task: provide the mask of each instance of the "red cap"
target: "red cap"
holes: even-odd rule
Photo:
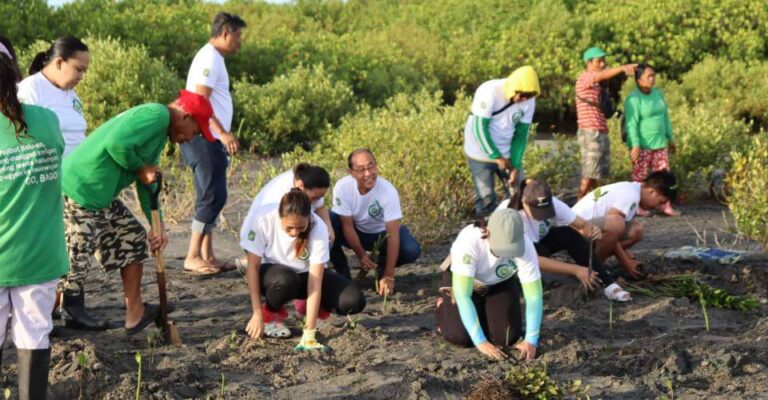
[[[209,101],[203,96],[199,94],[185,90],[179,90],[179,96],[176,101],[186,112],[190,113],[197,123],[204,138],[210,142],[214,142],[217,140],[213,135],[210,128],[210,120],[213,115],[213,110]]]

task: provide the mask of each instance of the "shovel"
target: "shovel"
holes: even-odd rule
[[[179,335],[177,327],[173,321],[169,321],[166,288],[166,283],[164,267],[164,262],[162,250],[155,252],[156,262],[156,269],[159,294],[160,312],[159,320],[157,322],[160,326],[163,332],[163,337],[166,344],[170,343],[177,347],[181,346],[182,342]],[[162,174],[157,171],[156,178],[157,188],[151,192],[150,199],[150,204],[152,224],[152,230],[155,235],[161,235],[161,221],[159,215],[159,196],[162,189]]]

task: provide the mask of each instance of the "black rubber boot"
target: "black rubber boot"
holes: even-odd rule
[[[17,362],[18,376],[19,400],[45,400],[47,391],[50,356],[50,348],[46,349],[28,350],[17,349]]]
[[[73,329],[96,330],[96,331],[109,329],[109,325],[107,321],[96,318],[89,314],[85,307],[84,300],[84,290],[80,290],[79,294],[75,295],[70,291],[64,290],[61,302],[61,317],[65,322],[65,327]]]

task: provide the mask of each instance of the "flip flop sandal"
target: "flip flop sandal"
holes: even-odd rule
[[[290,338],[291,334],[290,330],[286,327],[284,323],[280,322],[272,322],[265,324],[265,336],[272,338]]]
[[[184,268],[183,271],[184,274],[195,277],[201,279],[209,278],[222,273],[221,269],[214,267],[206,267],[199,269],[188,269]]]
[[[610,300],[621,302],[627,302],[631,300],[631,294],[623,289],[618,284],[614,283],[604,289],[604,293],[606,297]]]
[[[125,334],[129,336],[139,332],[151,323],[152,323],[158,318],[160,310],[159,306],[147,303],[144,303],[144,312],[142,318],[138,324],[133,327],[129,328],[125,327]]]

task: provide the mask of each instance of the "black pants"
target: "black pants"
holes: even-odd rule
[[[487,339],[496,346],[512,345],[523,335],[520,301],[520,290],[519,281],[515,276],[488,288],[485,294],[473,293],[472,300],[477,311],[479,320]],[[437,324],[445,340],[453,344],[469,347],[473,346],[471,339],[461,320],[457,304],[452,304],[450,296],[442,294],[443,302],[436,310]],[[442,273],[442,286],[451,286],[452,279],[450,269]]]
[[[285,304],[294,299],[307,299],[309,272],[299,273],[287,266],[276,264],[263,264],[260,268],[261,293],[265,296],[267,308],[273,311],[277,311]],[[366,304],[365,296],[359,288],[350,280],[329,269],[325,269],[322,281],[321,294],[321,306],[324,310],[341,315],[355,314],[361,312]]]
[[[582,236],[579,232],[569,226],[551,227],[546,236],[539,241],[535,246],[538,256],[547,257],[560,251],[566,250],[570,257],[580,266],[589,267],[589,241]],[[604,265],[600,262],[596,252],[593,251],[592,257],[593,261],[592,265],[593,269],[597,272],[599,277],[606,286],[615,282],[615,278],[605,269]]]

